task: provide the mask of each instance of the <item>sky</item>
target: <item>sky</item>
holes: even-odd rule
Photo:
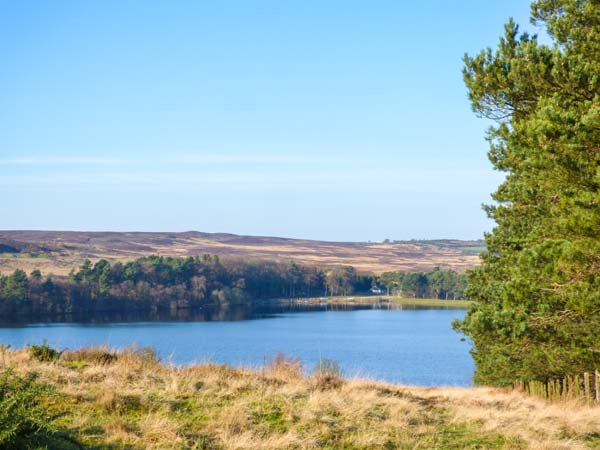
[[[485,129],[491,124],[472,113],[461,75],[463,54],[496,45],[509,16],[528,30],[537,31],[529,22],[529,3],[525,0],[488,0],[354,1],[350,0],[130,1],[0,1],[0,229],[151,231],[206,231],[344,241],[365,241],[450,238],[477,239],[494,226],[481,209],[504,176],[493,170],[486,156]]]

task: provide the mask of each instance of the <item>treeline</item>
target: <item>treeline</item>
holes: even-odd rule
[[[451,271],[434,270],[428,273],[409,273],[391,272],[378,276],[358,274],[351,266],[331,268],[268,261],[220,260],[218,256],[206,255],[202,257],[173,257],[149,256],[125,263],[101,260],[93,264],[87,259],[77,271],[72,271],[68,277],[44,277],[37,269],[28,276],[22,269],[7,276],[0,275],[0,318],[11,319],[60,315],[87,316],[102,312],[154,311],[167,308],[172,309],[191,308],[207,304],[250,304],[257,299],[294,298],[365,293],[381,288],[391,294],[415,297],[461,298],[464,290],[464,276]]]
[[[475,382],[496,385],[528,384],[541,385],[552,391],[557,379],[583,379],[585,374],[600,371],[600,24],[600,2],[596,0],[536,0],[531,4],[532,19],[548,39],[538,41],[537,37],[521,32],[511,19],[496,49],[487,48],[471,57],[465,57],[464,76],[474,112],[496,122],[488,131],[489,157],[495,169],[505,173],[504,181],[492,195],[494,203],[485,207],[487,215],[496,222],[494,228],[486,237],[487,252],[482,255],[483,264],[469,275],[468,297],[476,302],[464,320],[456,323],[456,328],[471,337],[476,368]],[[561,395],[569,391],[568,386],[561,386]]]
[[[455,300],[464,298],[467,282],[465,274],[461,274],[451,270],[443,270],[436,268],[428,273],[400,272],[388,272],[384,273],[378,277],[380,284],[385,287],[388,293],[398,295],[405,297],[422,298],[450,299]]]

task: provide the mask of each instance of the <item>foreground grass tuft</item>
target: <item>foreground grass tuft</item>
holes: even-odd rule
[[[1,373],[4,378],[2,404],[4,414],[0,420],[0,436],[5,436],[14,417],[21,424],[18,432],[20,441],[0,441],[0,449],[10,448],[155,449],[307,449],[566,449],[600,448],[600,409],[574,403],[552,404],[514,392],[483,388],[422,388],[397,386],[363,380],[342,379],[335,363],[324,360],[311,376],[305,376],[300,362],[280,355],[261,371],[210,364],[186,367],[175,367],[160,363],[152,351],[130,349],[117,352],[106,347],[64,352],[52,360],[39,359],[28,350],[6,351]],[[20,399],[18,414],[6,408],[11,399]]]

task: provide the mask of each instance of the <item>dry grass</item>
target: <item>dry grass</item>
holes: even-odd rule
[[[600,448],[600,409],[573,403],[552,404],[511,391],[483,388],[423,388],[398,386],[358,379],[344,380],[328,383],[317,376],[305,376],[299,361],[278,357],[262,370],[226,367],[209,363],[190,367],[175,367],[159,363],[151,352],[131,349],[116,353],[105,347],[64,353],[56,362],[38,362],[25,350],[7,351],[3,362],[22,374],[33,371],[39,373],[41,381],[53,385],[60,395],[59,404],[54,401],[53,408],[69,412],[57,421],[84,448],[109,449],[395,449],[567,449]]]

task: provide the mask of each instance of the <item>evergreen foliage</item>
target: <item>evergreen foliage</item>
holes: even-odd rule
[[[206,255],[202,257],[172,257],[150,256],[125,263],[100,260],[95,263],[87,260],[67,278],[45,278],[36,270],[28,277],[21,269],[8,276],[0,276],[0,319],[6,321],[27,321],[69,316],[77,320],[89,320],[108,313],[155,312],[159,310],[173,311],[211,304],[251,304],[256,300],[347,295],[357,293],[370,293],[370,289],[381,284],[388,287],[391,294],[401,294],[406,297],[434,297],[442,299],[462,298],[466,280],[464,274],[436,269],[428,273],[412,273],[392,272],[377,276],[357,273],[353,267],[348,266],[327,268],[286,262],[259,261],[232,259],[221,260],[216,256]]]
[[[24,449],[61,449],[78,448],[60,434],[54,423],[54,418],[44,404],[44,400],[54,395],[51,389],[37,382],[36,375],[32,374],[22,377],[16,374],[9,368],[0,372],[0,450]]]
[[[473,339],[477,382],[504,386],[518,380],[544,381],[594,370],[600,366],[600,185],[600,3],[596,0],[537,0],[532,3],[532,21],[544,27],[551,39],[551,45],[543,45],[537,37],[522,33],[511,19],[496,50],[486,49],[473,57],[465,56],[464,77],[475,112],[496,122],[489,132],[489,158],[496,169],[506,173],[506,178],[493,195],[496,204],[484,208],[497,225],[486,237],[487,253],[483,255],[483,266],[470,273],[467,297],[477,302],[465,319],[455,326]]]
[[[60,356],[61,352],[52,347],[48,344],[46,338],[41,345],[32,345],[28,346],[30,355],[37,360],[41,362],[49,362],[57,360]]]
[[[443,270],[436,268],[431,271],[426,273],[418,272],[386,272],[380,275],[378,281],[392,294],[399,294],[407,298],[426,298],[450,300],[463,299],[466,287],[466,278],[465,274],[458,273],[452,270]]]

